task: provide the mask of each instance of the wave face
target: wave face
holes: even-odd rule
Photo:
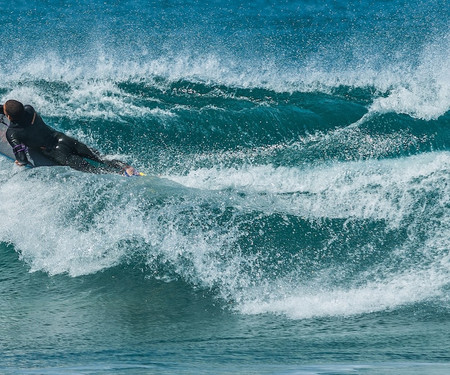
[[[221,308],[243,317],[279,316],[292,322],[314,319],[337,319],[415,311],[432,306],[437,315],[448,317],[450,268],[450,54],[449,16],[446,1],[288,1],[209,1],[77,1],[21,1],[1,13],[0,102],[14,98],[33,105],[48,124],[81,140],[112,157],[122,158],[146,173],[148,177],[128,179],[117,176],[82,174],[63,167],[23,170],[0,158],[0,238],[2,252],[12,248],[20,260],[8,256],[6,263],[21,262],[34,275],[47,275],[53,281],[76,284],[79,279],[108,290],[111,272],[132,284],[136,273],[168,294],[179,288]]]

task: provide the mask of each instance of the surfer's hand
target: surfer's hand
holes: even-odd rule
[[[15,164],[19,166],[25,166],[25,164],[20,162],[17,160],[15,160]]]

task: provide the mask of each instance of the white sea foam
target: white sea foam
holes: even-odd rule
[[[449,245],[449,216],[447,211],[450,201],[449,180],[450,154],[443,152],[392,160],[335,163],[307,169],[265,166],[245,166],[241,168],[216,168],[195,170],[185,176],[170,176],[182,184],[202,189],[245,192],[245,198],[233,206],[245,210],[259,210],[267,214],[271,212],[286,213],[309,219],[383,220],[390,231],[408,227],[408,240],[402,244],[393,244],[388,252],[394,254],[397,260],[410,257],[415,243],[421,240],[415,236],[425,229],[428,238],[419,250],[424,263],[415,263],[413,267],[404,267],[394,270],[390,264],[382,264],[362,274],[349,285],[345,286],[336,283],[335,277],[324,272],[314,275],[307,281],[293,273],[275,280],[266,279],[259,273],[240,278],[238,284],[233,284],[232,295],[237,302],[236,310],[248,314],[271,313],[282,314],[294,319],[329,316],[362,314],[386,310],[435,298],[444,299],[450,268],[448,253]],[[437,202],[427,203],[431,196],[437,197]],[[437,222],[432,218],[440,218]]]
[[[193,190],[156,179],[127,180],[117,176],[93,176],[61,168],[13,171],[5,161],[0,175],[1,213],[0,241],[12,243],[32,271],[44,271],[51,275],[63,273],[78,277],[142,258],[150,269],[149,277],[163,278],[181,277],[187,282],[206,288],[214,288],[220,297],[233,302],[237,310],[247,314],[268,313],[284,314],[295,319],[316,316],[348,315],[375,312],[435,298],[443,298],[450,270],[449,257],[448,208],[450,201],[449,181],[450,155],[442,152],[395,160],[337,163],[304,171],[290,168],[254,167],[254,180],[247,184],[243,177],[250,170],[205,170],[175,179],[198,189]],[[397,260],[408,259],[416,234],[425,229],[427,237],[419,251],[424,264],[414,263],[395,269],[384,262],[354,277],[350,284],[336,283],[325,271],[308,279],[295,277],[296,269],[275,279],[260,265],[262,253],[249,253],[238,244],[244,234],[240,219],[252,212],[268,216],[273,212],[287,213],[308,219],[327,218],[384,220],[393,229],[407,227],[408,239],[389,250]],[[427,203],[429,196],[435,197],[433,203]]]
[[[267,209],[314,218],[348,218],[355,217],[363,219],[387,220],[391,225],[398,225],[407,216],[411,214],[410,209],[415,203],[417,193],[421,191],[431,191],[437,188],[445,196],[448,179],[444,171],[450,170],[450,154],[443,152],[392,160],[378,160],[332,163],[314,167],[274,167],[270,165],[254,166],[245,166],[233,168],[201,168],[190,172],[186,175],[171,175],[167,177],[186,186],[210,190],[222,190],[231,189],[250,194],[263,194],[258,197],[258,203],[261,209]]]
[[[412,271],[391,276],[390,279],[366,283],[362,286],[356,286],[345,289],[341,288],[324,288],[319,285],[307,287],[288,285],[281,286],[271,292],[256,290],[250,291],[249,295],[254,294],[253,298],[249,297],[237,308],[244,313],[251,314],[272,313],[285,315],[293,319],[304,319],[316,317],[339,316],[348,316],[358,314],[364,314],[395,309],[401,306],[429,300],[442,296],[442,287],[448,285],[448,272],[441,272],[434,268],[426,270]],[[260,297],[270,295],[268,298]]]
[[[114,241],[114,231],[109,232],[106,236],[101,227],[109,221],[107,217],[100,223],[93,223],[92,230],[83,230],[81,221],[76,215],[81,213],[74,210],[68,217],[64,214],[70,212],[72,204],[80,204],[85,198],[79,195],[83,187],[72,178],[62,178],[51,183],[47,179],[41,180],[27,176],[29,172],[21,170],[6,181],[2,181],[0,188],[3,198],[0,210],[1,214],[6,220],[1,223],[0,236],[2,241],[13,243],[21,254],[22,258],[26,260],[34,271],[40,270],[53,274],[67,272],[73,275],[86,274],[115,265],[119,256],[111,252],[105,257],[105,253]],[[17,196],[27,197],[18,203]],[[40,171],[44,177],[45,168]],[[63,169],[57,168],[63,175]],[[96,197],[93,201],[88,199],[93,205]]]
[[[151,58],[147,57],[142,61],[136,60],[112,53],[108,55],[101,51],[96,55],[81,56],[72,61],[65,60],[52,53],[24,62],[13,70],[0,70],[0,80],[6,92],[0,100],[14,97],[25,102],[34,103],[45,115],[68,116],[76,115],[96,117],[116,118],[117,112],[124,112],[126,116],[147,116],[149,110],[133,103],[141,98],[125,92],[118,87],[119,82],[137,82],[164,89],[168,84],[182,80],[233,87],[252,88],[258,87],[281,92],[291,92],[295,91],[310,92],[318,91],[332,93],[335,88],[342,86],[358,88],[375,88],[374,100],[369,109],[376,113],[392,112],[405,114],[425,120],[436,119],[450,109],[450,87],[449,68],[446,62],[450,60],[450,37],[446,35],[424,46],[418,62],[412,63],[402,61],[375,68],[370,62],[350,68],[346,66],[336,66],[332,69],[311,58],[309,62],[299,62],[298,67],[291,64],[285,67],[270,61],[248,61],[213,53],[197,56],[184,53],[163,55]],[[57,88],[61,83],[69,86]]]
[[[385,97],[381,97],[375,100],[370,109],[375,112],[390,112],[401,113],[425,120],[429,120],[436,119],[450,110],[450,33],[438,41],[427,46],[422,53],[420,62],[418,66],[402,72],[401,81],[392,85],[389,94]]]
[[[141,98],[125,92],[118,87],[117,83],[110,80],[88,79],[90,80],[76,80],[71,82],[68,91],[64,84],[58,91],[48,92],[48,87],[32,84],[13,87],[1,100],[5,101],[11,98],[16,98],[25,103],[30,103],[44,116],[49,116],[65,118],[82,121],[89,119],[102,119],[122,122],[124,118],[146,118],[150,117],[160,119],[176,116],[173,112],[159,108],[150,108],[146,106],[133,103]]]

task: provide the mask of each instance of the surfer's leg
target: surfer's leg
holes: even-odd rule
[[[78,155],[77,155],[72,154],[67,156],[66,161],[66,165],[76,170],[92,173],[101,173],[101,170],[92,165],[88,162],[82,157]]]
[[[89,147],[83,143],[73,138],[61,133],[58,138],[58,143],[56,147],[63,149],[69,154],[77,155],[83,158],[87,158],[97,162],[103,162],[99,152],[96,150]]]
[[[117,172],[121,172],[131,168],[128,164],[116,159],[110,160],[102,158],[100,154],[97,150],[91,148],[80,142],[75,141],[74,146],[78,155],[101,163],[107,168],[111,168]]]
[[[58,143],[55,148],[48,153],[48,156],[52,158],[56,162],[61,165],[68,166],[74,169],[81,171],[95,173],[99,173],[98,169],[84,160],[83,156],[78,154],[76,148],[76,143],[77,141],[72,138],[63,135],[58,139]]]
[[[119,160],[111,160],[103,159],[98,151],[89,147],[73,138],[67,136],[62,133],[58,140],[58,144],[56,148],[58,152],[60,161],[58,161],[59,164],[66,165],[78,170],[88,172],[95,173],[110,172],[122,174],[125,170],[128,175],[136,174],[134,168]],[[99,168],[93,166],[83,158],[89,159],[102,164]]]
[[[103,163],[103,159],[101,157],[100,153],[96,150],[76,140],[72,139],[71,138],[73,149],[75,150],[76,154],[84,158],[87,158],[93,160],[97,162]]]

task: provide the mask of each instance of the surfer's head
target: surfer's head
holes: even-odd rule
[[[5,102],[4,107],[4,112],[8,117],[11,121],[16,122],[20,121],[22,118],[25,112],[24,107],[22,103],[16,100],[9,100]]]

